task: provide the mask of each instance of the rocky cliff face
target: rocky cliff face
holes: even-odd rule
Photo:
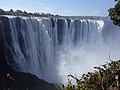
[[[99,18],[92,17],[92,18],[83,17],[78,17],[74,18],[70,17],[61,17],[57,18],[47,17],[34,17],[12,16],[0,16],[0,62],[1,87],[9,87],[18,88],[22,90],[27,89],[31,89],[33,86],[34,88],[33,90],[39,86],[43,89],[42,90],[46,89],[48,90],[47,86],[48,86],[50,90],[53,90],[57,88],[52,84],[48,84],[51,83],[55,83],[64,82],[68,75],[72,73],[75,74],[77,73],[79,75],[87,71],[94,66],[100,65],[101,63],[106,62],[105,58],[108,57],[109,54],[112,50],[112,54],[114,57],[118,56],[119,58],[120,49],[118,48],[120,45],[119,40],[120,42],[120,33],[119,28],[114,26],[108,18],[108,20]],[[80,68],[77,71],[76,68]],[[44,80],[47,81],[47,82],[42,81]],[[20,73],[20,72],[24,72],[25,73]],[[25,88],[20,88],[23,87]]]

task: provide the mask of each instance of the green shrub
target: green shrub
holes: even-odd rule
[[[98,67],[94,67],[95,69],[95,71],[93,72],[88,72],[87,74],[83,74],[81,78],[79,80],[76,76],[70,75],[68,75],[68,77],[72,77],[76,82],[76,85],[72,84],[71,80],[69,79],[68,78],[68,82],[67,86],[62,85],[64,89],[65,90],[116,90],[120,89],[120,84],[119,86],[120,82],[120,60],[118,61],[112,61],[109,63],[104,64],[106,65],[102,65]]]

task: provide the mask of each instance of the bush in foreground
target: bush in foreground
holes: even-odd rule
[[[64,89],[65,90],[120,90],[120,60],[118,61],[112,61],[109,63],[104,64],[106,65],[102,65],[98,67],[93,67],[95,68],[94,72],[88,72],[87,74],[83,74],[81,78],[79,80],[76,76],[70,75],[68,75],[68,77],[72,77],[76,82],[76,85],[72,84],[71,80],[69,79],[68,78],[68,82],[67,86],[62,85]]]

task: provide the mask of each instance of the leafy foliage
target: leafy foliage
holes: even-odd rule
[[[113,23],[116,25],[120,26],[120,0],[116,0],[114,1],[118,1],[114,8],[111,8],[107,11],[109,11],[109,15],[111,19],[112,21],[113,19]]]
[[[95,69],[94,73],[92,72],[88,72],[87,74],[83,74],[81,78],[79,80],[76,76],[70,75],[68,75],[68,77],[72,77],[76,82],[76,85],[72,84],[71,80],[69,79],[68,78],[68,83],[66,87],[63,85],[62,85],[64,89],[65,90],[119,90],[120,88],[120,60],[118,61],[112,61],[109,63],[104,64],[106,65],[102,65],[98,67],[94,67]]]

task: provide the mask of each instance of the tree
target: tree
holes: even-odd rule
[[[116,0],[114,1],[118,1],[114,8],[111,8],[107,11],[109,11],[109,15],[114,24],[120,26],[120,0]]]
[[[0,15],[6,14],[5,13],[5,11],[1,9],[0,10]]]

